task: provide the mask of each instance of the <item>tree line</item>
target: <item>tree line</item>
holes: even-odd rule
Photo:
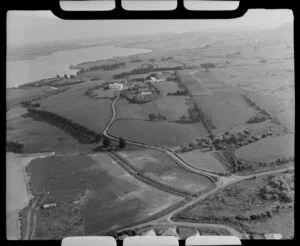
[[[55,113],[47,111],[48,110],[40,110],[30,107],[28,108],[27,109],[28,115],[35,119],[36,120],[40,120],[45,121],[50,124],[55,126],[63,130],[69,134],[73,137],[79,140],[79,142],[84,143],[98,143],[102,138],[102,134],[99,134],[91,130],[86,127],[79,124],[69,119],[67,119]]]
[[[88,68],[81,69],[77,74],[81,74],[86,72],[99,70],[103,69],[101,70],[105,71],[117,69],[126,65],[126,63],[122,62],[118,62],[120,63],[106,64],[95,66]]]
[[[156,67],[156,68],[152,65],[151,64],[146,67],[140,68],[138,68],[134,69],[129,72],[125,72],[118,74],[113,75],[113,79],[120,79],[130,75],[144,74],[152,72],[162,71],[173,70],[179,70],[183,68],[181,66],[171,67]]]
[[[6,150],[7,152],[22,153],[23,151],[24,146],[23,144],[19,142],[7,141],[6,144]]]

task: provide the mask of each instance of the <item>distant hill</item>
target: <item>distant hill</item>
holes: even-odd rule
[[[279,41],[286,42],[292,42],[293,40],[293,31],[294,33],[293,27],[294,29],[292,21],[287,23],[285,23],[275,28],[270,30],[266,30],[259,33],[258,38],[260,39],[273,40],[277,42],[281,42]]]

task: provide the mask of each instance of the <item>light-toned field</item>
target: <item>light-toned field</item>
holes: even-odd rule
[[[180,117],[184,115],[188,118],[188,114],[187,111],[189,107],[186,102],[187,97],[181,96],[166,96],[160,98],[156,100],[156,104],[160,114],[168,118],[166,119],[170,121],[175,121],[180,119]]]
[[[172,81],[163,81],[158,83],[154,84],[157,86],[158,86],[165,95],[169,93],[173,93],[177,91],[178,89],[179,91],[179,89],[176,83]]]
[[[26,109],[17,107],[10,110],[6,112],[7,122],[7,127],[6,132],[7,140],[17,142],[21,141],[24,145],[24,152],[50,152],[54,151],[58,153],[68,153],[87,150],[94,146],[90,144],[81,144],[75,139],[60,129],[51,125],[47,123],[38,121],[34,121],[31,117],[26,117]]]
[[[143,121],[141,120],[120,120],[114,122],[110,128],[109,133],[117,137],[122,137],[125,139],[144,143],[171,147],[172,146],[177,146],[183,143],[187,143],[192,141],[199,137],[201,137],[201,133],[199,133],[193,128],[187,124],[182,124],[166,122]]]
[[[214,172],[218,172],[227,173],[226,169],[223,166],[216,158],[211,155],[211,153],[201,152],[198,150],[195,150],[184,153],[180,153],[179,155],[190,164],[195,167],[200,169]]]
[[[223,131],[242,124],[245,124],[248,119],[257,112],[253,107],[249,106],[245,100],[239,92],[233,91],[223,91],[221,92],[214,92],[212,96],[196,96],[195,98],[196,102],[200,109],[207,113],[207,115],[211,118],[213,123],[216,127],[216,132]]]
[[[89,234],[94,233],[120,225],[134,222],[158,212],[182,199],[182,198],[172,195],[147,185],[137,180],[128,174],[124,169],[114,162],[105,153],[99,153],[89,156],[83,155],[47,157],[43,159],[36,159],[32,161],[28,168],[28,172],[32,173],[31,186],[33,194],[42,191],[50,191],[50,195],[45,202],[56,202],[58,206],[47,211],[42,211],[37,226],[37,235],[49,235],[57,233],[64,227],[64,222],[70,215],[68,210],[63,210],[75,201],[79,201],[80,214],[84,219],[84,234]],[[55,215],[58,216],[55,224],[49,223]]]
[[[269,162],[277,160],[278,158],[289,157],[294,157],[294,135],[282,135],[284,136],[267,137],[258,141],[242,147],[236,151],[236,157],[239,159],[243,159],[251,161],[264,162]]]
[[[184,189],[188,191],[197,192],[202,190],[208,187],[212,184],[210,180],[203,176],[192,173],[186,170],[177,164],[165,154],[158,151],[152,150],[140,150],[138,151],[122,151],[120,154],[139,170],[139,171],[145,175],[156,179],[161,182],[177,188]]]
[[[41,106],[47,110],[58,114],[64,117],[80,124],[98,133],[102,132],[105,127],[109,121],[112,115],[111,105],[112,101],[109,99],[94,99],[86,95],[85,94],[89,84],[92,84],[90,81],[88,85],[87,83],[80,85],[75,86],[70,90],[61,94],[56,95],[45,99],[40,101]]]

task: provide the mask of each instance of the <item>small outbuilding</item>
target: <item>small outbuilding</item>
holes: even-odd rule
[[[56,207],[58,205],[55,203],[49,203],[51,204],[46,204],[42,205],[42,208],[45,209]]]

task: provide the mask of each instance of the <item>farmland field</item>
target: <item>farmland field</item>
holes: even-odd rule
[[[105,127],[109,121],[111,117],[112,113],[111,108],[111,99],[94,99],[84,94],[88,88],[85,86],[80,86],[61,94],[56,95],[46,99],[40,101],[41,106],[47,110],[58,114],[64,117],[80,124],[96,132],[102,132]]]
[[[168,118],[166,119],[170,121],[175,121],[180,119],[180,117],[184,115],[187,117],[188,115],[187,111],[189,107],[186,102],[187,97],[181,96],[165,96],[167,97],[163,97],[156,100],[157,107],[159,111],[160,114]]]
[[[94,94],[96,98],[109,97],[113,97],[114,95],[113,91],[111,90],[103,90],[101,87],[100,89],[94,90],[93,93]]]
[[[139,171],[145,175],[156,179],[161,182],[177,188],[185,189],[188,191],[197,192],[204,189],[208,187],[212,184],[210,180],[203,176],[192,173],[186,170],[177,164],[165,154],[158,151],[152,150],[143,150],[141,151],[122,151],[120,154],[139,170]]]
[[[179,155],[186,161],[193,166],[200,169],[215,172],[219,172],[226,173],[227,171],[219,161],[209,153],[201,152],[198,150],[193,150],[195,151],[191,151],[184,153],[180,153]]]
[[[242,147],[236,151],[236,157],[239,159],[243,159],[251,161],[258,161],[269,162],[277,160],[278,158],[289,157],[294,157],[294,135],[282,135],[284,136],[267,137],[258,141]]]
[[[192,94],[193,95],[198,96],[196,95],[200,95],[207,94],[208,93],[206,88],[191,74],[194,71],[187,70],[179,71],[179,76],[181,81],[185,84],[186,84],[189,90]]]
[[[215,130],[216,132],[220,131],[224,131],[236,126],[247,123],[246,122],[252,115],[256,113],[255,109],[249,106],[243,97],[239,92],[230,91],[222,92],[214,92],[212,96],[195,96],[196,103],[200,108],[202,110],[208,114],[212,120],[217,129]]]
[[[155,84],[162,90],[163,94],[173,93],[177,91],[178,89],[179,91],[179,89],[176,83],[172,81],[163,81]]]
[[[151,113],[158,114],[158,110],[155,101],[152,101],[142,104],[131,103],[126,100],[119,100],[116,105],[117,111],[117,119],[125,118],[136,119],[149,119],[149,114]]]
[[[117,137],[122,137],[129,140],[145,143],[157,145],[168,146],[177,146],[183,143],[187,143],[192,141],[196,139],[197,137],[201,137],[201,133],[199,133],[193,128],[187,124],[182,124],[166,122],[143,121],[141,120],[120,120],[113,123],[109,131],[110,134]]]
[[[85,155],[61,156],[55,156],[38,159],[33,160],[28,167],[28,172],[32,174],[30,184],[33,194],[43,191],[49,191],[50,193],[46,202],[55,202],[59,205],[50,212],[45,212],[40,216],[37,227],[37,235],[42,235],[51,228],[51,233],[60,232],[67,211],[62,210],[67,206],[77,200],[81,215],[84,219],[84,233],[87,234],[95,233],[115,226],[136,221],[166,208],[182,198],[160,191],[137,180],[131,176],[122,168],[114,162],[104,153],[100,153],[89,156]],[[50,219],[49,214],[60,214],[55,224],[46,222]]]
[[[85,145],[81,144],[75,139],[61,130],[44,122],[35,121],[30,117],[26,117],[26,109],[17,107],[10,110],[6,112],[7,118],[7,140],[17,142],[21,141],[24,145],[24,152],[43,152],[54,151],[58,153],[68,153],[81,150],[86,150],[94,145],[87,144]]]

